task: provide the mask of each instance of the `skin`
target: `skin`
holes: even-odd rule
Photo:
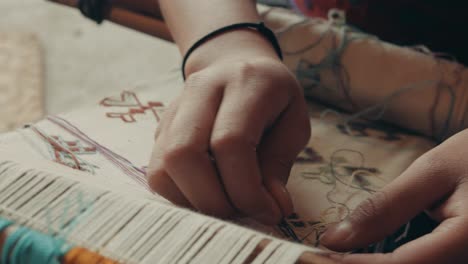
[[[285,186],[294,159],[311,136],[306,106],[299,86],[295,78],[278,59],[270,43],[257,32],[248,30],[237,30],[222,34],[206,42],[191,55],[185,70],[187,77],[184,91],[170,106],[163,118],[156,134],[153,152],[149,166],[148,181],[154,190],[176,204],[196,209],[208,214],[224,218],[242,215],[250,216],[265,224],[274,224],[294,210]],[[403,174],[374,196],[361,204],[347,220],[332,227],[321,237],[322,244],[335,251],[347,251],[379,241],[422,211],[426,211],[441,224],[431,233],[407,244],[390,254],[336,255],[332,257],[343,263],[464,263],[468,257],[468,172],[468,132],[465,120],[458,133],[418,159]],[[260,20],[252,0],[159,0],[160,9],[182,54],[197,40],[208,33],[223,26],[239,22],[254,22]]]
[[[371,254],[334,256],[343,263],[355,264],[380,263],[384,264],[403,263],[421,264],[432,263],[466,263],[468,256],[466,248],[468,244],[468,165],[468,129],[453,136],[415,161],[403,174],[373,197],[363,202],[351,215],[347,220],[329,229],[321,238],[322,244],[335,251],[347,251],[380,241],[386,236],[394,232],[402,225],[422,211],[426,210],[434,219],[440,221],[440,225],[431,233],[404,245],[392,253],[384,254]]]
[[[293,212],[292,202],[285,187],[291,168],[297,155],[310,138],[310,127],[306,106],[299,84],[291,72],[283,65],[269,42],[258,32],[251,30],[235,30],[217,36],[195,50],[188,61],[185,71],[187,78],[184,91],[169,107],[158,128],[149,167],[148,180],[152,188],[167,199],[179,205],[193,208],[205,213],[224,218],[239,216],[248,216],[266,224],[274,224]],[[211,31],[230,24],[249,21],[253,22],[260,21],[254,1],[246,0],[231,1],[217,0],[160,0],[160,8],[182,54],[197,40]]]

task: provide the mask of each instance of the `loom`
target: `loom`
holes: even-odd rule
[[[330,252],[320,248],[319,237],[328,224],[342,220],[361,201],[396,177],[415,159],[434,145],[432,141],[408,132],[375,125],[360,118],[381,119],[440,140],[466,124],[465,68],[455,62],[437,58],[426,51],[422,52],[385,43],[333,21],[306,19],[288,11],[258,6],[266,23],[276,31],[286,56],[285,63],[297,76],[304,88],[306,96],[336,105],[344,111],[329,110],[316,102],[311,103],[310,116],[314,128],[312,141],[299,157],[288,184],[298,213],[297,218],[286,220],[289,229],[283,234],[276,229],[270,229],[247,222],[232,222],[216,219],[185,209],[175,207],[149,190],[145,178],[145,169],[154,131],[166,104],[181,90],[181,77],[164,79],[149,89],[130,91],[102,99],[96,106],[57,116],[51,116],[42,121],[0,136],[0,214],[4,223],[13,222],[3,229],[3,243],[9,246],[4,258],[17,258],[14,242],[5,242],[24,226],[42,233],[30,236],[61,246],[62,250],[41,251],[36,244],[29,244],[29,250],[54,256],[55,261],[63,263],[309,263],[323,264],[334,263],[325,256]],[[162,21],[156,22],[148,17],[137,16],[138,26],[144,32],[170,39]],[[130,14],[115,7],[109,15],[111,20],[127,25]],[[362,109],[352,116],[343,112]],[[74,1],[58,1],[72,5]]]

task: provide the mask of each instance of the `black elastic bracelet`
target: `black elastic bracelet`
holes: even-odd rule
[[[108,1],[106,0],[79,0],[78,3],[78,7],[82,14],[86,17],[94,21],[98,24],[100,24],[103,22],[105,13],[105,9],[107,5]]]
[[[182,71],[183,79],[186,80],[185,71],[185,67],[188,59],[192,52],[206,41],[215,36],[228,31],[244,28],[256,30],[266,37],[271,43],[276,52],[281,60],[283,59],[282,52],[279,44],[274,33],[267,27],[265,26],[263,22],[258,23],[238,23],[223,27],[214,31],[203,37],[196,42],[191,47],[186,53],[183,60],[182,67]]]

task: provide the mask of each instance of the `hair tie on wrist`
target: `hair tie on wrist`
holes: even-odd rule
[[[182,75],[184,80],[186,79],[185,72],[185,67],[188,59],[191,54],[197,48],[203,44],[208,40],[218,35],[232,30],[245,28],[250,29],[256,30],[262,34],[267,40],[269,40],[281,60],[283,59],[281,48],[275,35],[269,28],[265,26],[263,22],[258,23],[239,23],[226,26],[218,29],[208,34],[200,39],[194,43],[186,53],[183,59],[182,68]]]
[[[94,21],[98,24],[101,24],[104,19],[105,8],[106,8],[108,1],[106,0],[79,0],[78,3],[78,7],[82,14],[86,17]]]

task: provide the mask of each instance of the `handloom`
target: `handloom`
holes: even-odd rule
[[[353,110],[362,114],[356,115],[325,107],[316,102],[310,102],[310,118],[312,125],[312,139],[298,158],[287,185],[297,212],[275,228],[262,226],[247,219],[237,219],[233,223],[212,218],[174,206],[149,190],[145,180],[145,172],[152,146],[153,135],[166,105],[181,91],[183,83],[180,77],[162,76],[161,81],[148,87],[138,87],[104,98],[93,107],[50,117],[0,137],[0,214],[4,220],[40,231],[70,248],[80,247],[98,254],[118,263],[294,263],[308,251],[315,253],[306,260],[310,263],[329,263],[318,239],[328,225],[344,219],[357,204],[395,178],[416,158],[435,145],[431,140],[386,124],[371,122],[362,118],[382,119],[435,138],[446,137],[462,126],[466,126],[465,69],[457,63],[442,59],[428,53],[386,44],[333,21],[307,20],[287,11],[260,7],[266,23],[275,29],[285,54],[285,62],[304,86],[306,96],[337,105],[343,110]],[[57,261],[64,263],[94,263],[90,262],[66,262],[67,254],[81,255],[73,251],[61,250]],[[14,243],[5,257],[19,256]]]

